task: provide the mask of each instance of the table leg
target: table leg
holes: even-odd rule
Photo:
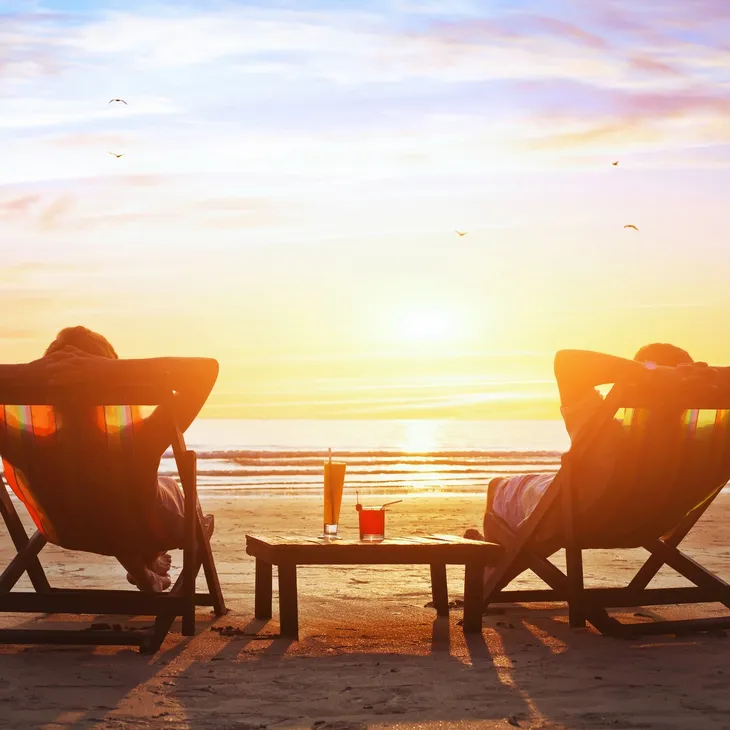
[[[272,616],[272,565],[256,557],[255,568],[255,617],[258,619],[270,619]]]
[[[445,564],[430,564],[433,602],[438,616],[448,616],[449,612],[447,579],[446,568]]]
[[[466,563],[465,570],[464,599],[464,608],[463,631],[466,633],[480,633],[482,629],[483,591],[483,585],[484,563]]]
[[[280,564],[278,568],[279,586],[280,628],[281,636],[298,640],[298,618],[297,587],[296,564]]]

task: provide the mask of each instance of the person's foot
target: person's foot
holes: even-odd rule
[[[465,532],[463,536],[466,539],[476,540],[480,541],[484,541],[483,535],[475,528],[468,528]]]
[[[161,576],[146,568],[144,575],[136,577],[127,572],[127,579],[129,583],[136,586],[140,591],[145,592],[161,593],[168,589],[171,585],[171,578],[167,575]]]
[[[147,567],[153,572],[160,576],[167,576],[171,568],[172,560],[170,553],[165,552],[157,556]]]

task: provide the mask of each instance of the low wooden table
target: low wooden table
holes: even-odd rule
[[[272,565],[278,565],[280,624],[280,635],[298,639],[297,565],[430,564],[434,606],[439,616],[448,616],[448,599],[446,565],[465,565],[463,631],[480,633],[482,626],[483,586],[483,568],[493,565],[502,553],[502,548],[496,544],[445,535],[388,539],[377,543],[343,539],[328,541],[301,535],[286,535],[266,536],[246,535],[246,553],[256,558],[255,579],[255,617],[269,620],[272,616]]]

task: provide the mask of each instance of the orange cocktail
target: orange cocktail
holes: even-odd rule
[[[341,462],[334,462],[330,460],[324,463],[324,537],[337,537],[340,511],[343,493],[346,464]]]

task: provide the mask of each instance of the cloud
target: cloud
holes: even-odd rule
[[[473,165],[521,150],[584,149],[622,139],[681,147],[688,126],[703,143],[724,140],[718,121],[727,109],[722,76],[730,58],[711,22],[701,22],[681,3],[664,1],[642,6],[622,1],[590,4],[528,0],[518,6],[462,2],[451,11],[448,4],[377,3],[348,8],[298,5],[296,9],[264,4],[224,5],[203,10],[183,5],[127,6],[124,11],[100,8],[70,22],[56,18],[16,18],[11,56],[19,58],[23,47],[42,49],[63,64],[61,75],[52,85],[42,78],[12,89],[0,122],[25,147],[5,154],[27,162],[4,166],[30,179],[68,176],[71,169],[81,177],[128,175],[140,181],[170,174],[216,172],[253,176],[315,172],[321,176],[400,175],[414,163],[443,171],[468,157]],[[44,159],[34,153],[33,134],[54,150]],[[110,166],[107,149],[125,151],[123,165]],[[128,97],[130,106],[107,106],[108,96]]]
[[[653,76],[676,78],[681,77],[685,75],[675,67],[663,61],[642,54],[638,54],[631,57],[628,62],[631,69],[640,72]]]
[[[0,326],[0,340],[25,340],[34,339],[38,333],[36,330],[29,328],[15,328],[3,326]]]
[[[95,148],[116,150],[125,148],[135,143],[137,139],[129,134],[109,132],[87,133],[79,133],[62,134],[50,136],[44,139],[44,143],[52,147],[60,147],[66,149],[91,149]]]
[[[28,194],[6,200],[0,200],[0,220],[5,216],[15,216],[19,214],[26,214],[35,206],[40,202],[42,196],[35,194]]]
[[[68,194],[64,194],[57,198],[40,213],[39,218],[39,223],[41,230],[48,231],[56,229],[59,225],[66,217],[69,212],[76,206],[77,202],[75,196]]]

